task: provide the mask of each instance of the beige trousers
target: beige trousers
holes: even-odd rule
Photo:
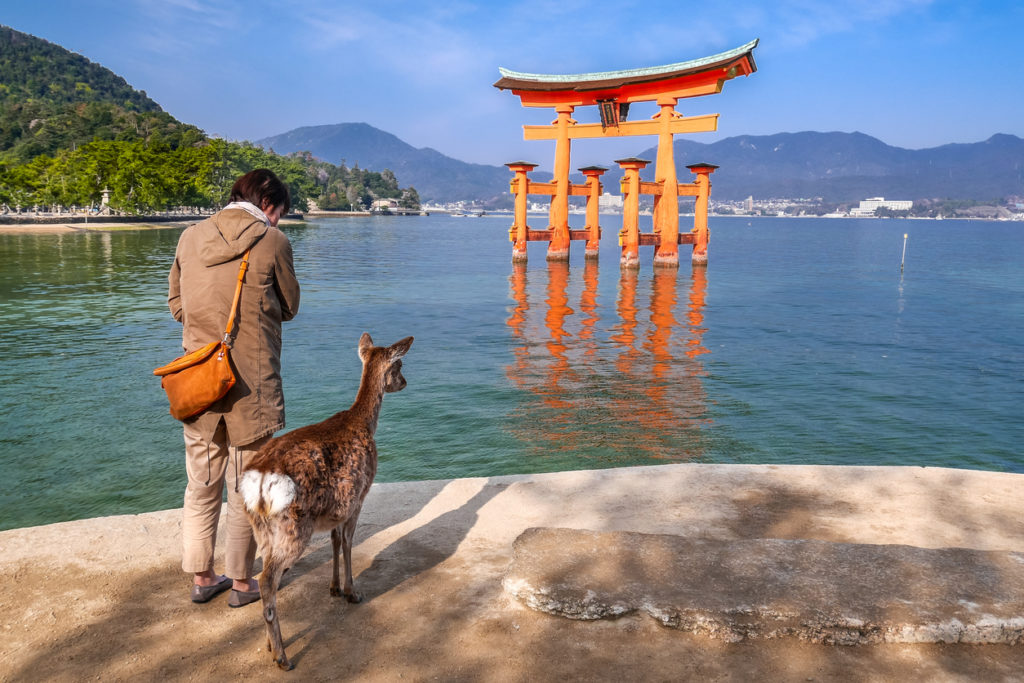
[[[225,554],[225,573],[229,578],[243,580],[251,577],[257,546],[245,512],[242,496],[238,491],[238,479],[250,460],[268,439],[269,435],[244,446],[231,446],[225,424],[222,420],[216,430],[211,441],[207,442],[197,429],[186,423],[184,427],[185,454],[188,482],[184,497],[182,530],[183,546],[182,568],[185,572],[196,573],[213,570],[215,546],[225,481],[227,485],[227,514],[225,522],[226,541]]]

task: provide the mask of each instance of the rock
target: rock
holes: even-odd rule
[[[1024,553],[953,548],[929,549],[903,545],[876,545],[776,539],[715,540],[626,532],[604,532],[532,527],[515,540],[513,561],[503,580],[505,591],[533,609],[574,619],[607,619],[642,610],[667,627],[734,641],[750,638],[793,637],[808,641],[848,645],[885,642],[916,643],[1019,643],[1024,635]]]

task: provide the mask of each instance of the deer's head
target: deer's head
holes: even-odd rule
[[[402,364],[401,358],[408,352],[414,340],[411,336],[403,339],[387,347],[375,347],[369,333],[363,333],[358,343],[358,352],[364,366],[364,373],[368,372],[381,378],[381,385],[384,392],[389,393],[400,391],[405,387],[407,383],[401,372]]]

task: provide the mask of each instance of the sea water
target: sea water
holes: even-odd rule
[[[709,266],[693,269],[685,246],[680,269],[654,269],[652,247],[641,248],[641,269],[623,272],[618,265],[618,217],[605,216],[600,260],[588,263],[575,242],[569,263],[547,263],[544,243],[530,243],[528,264],[512,265],[508,217],[435,216],[326,218],[284,228],[292,243],[303,296],[299,316],[284,325],[283,372],[289,429],[320,420],[351,405],[361,372],[355,344],[364,330],[382,345],[412,334],[416,340],[402,367],[409,387],[385,398],[378,433],[380,482],[684,462],[944,466],[1024,473],[1024,339],[1024,224],[1011,222],[712,217]],[[151,369],[180,354],[180,327],[166,309],[167,274],[180,230],[162,230],[0,235],[0,529],[180,506],[185,485],[181,425],[168,416],[165,398]],[[905,268],[900,270],[904,234],[908,234]]]

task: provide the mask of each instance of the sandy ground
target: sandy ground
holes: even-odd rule
[[[116,231],[161,229],[186,227],[190,222],[131,223],[108,223],[99,221],[84,223],[64,223],[60,222],[27,224],[14,224],[0,222],[0,234],[49,234],[96,231]]]
[[[295,671],[278,671],[267,652],[259,604],[229,610],[225,593],[203,606],[188,602],[189,577],[179,570],[180,510],[72,522],[0,533],[0,681],[173,680],[547,681],[551,680],[872,681],[1024,681],[1024,645],[908,645],[828,646],[784,638],[731,643],[663,628],[644,614],[607,621],[580,622],[534,612],[503,593],[500,581],[510,562],[513,540],[528,527],[551,526],[600,531],[622,530],[716,539],[778,538],[1017,551],[1024,550],[1023,475],[926,468],[868,468],[785,466],[672,465],[657,467],[375,485],[361,515],[354,554],[355,582],[365,601],[354,606],[328,595],[331,566],[328,538],[319,536],[287,577],[278,599],[283,633]]]

